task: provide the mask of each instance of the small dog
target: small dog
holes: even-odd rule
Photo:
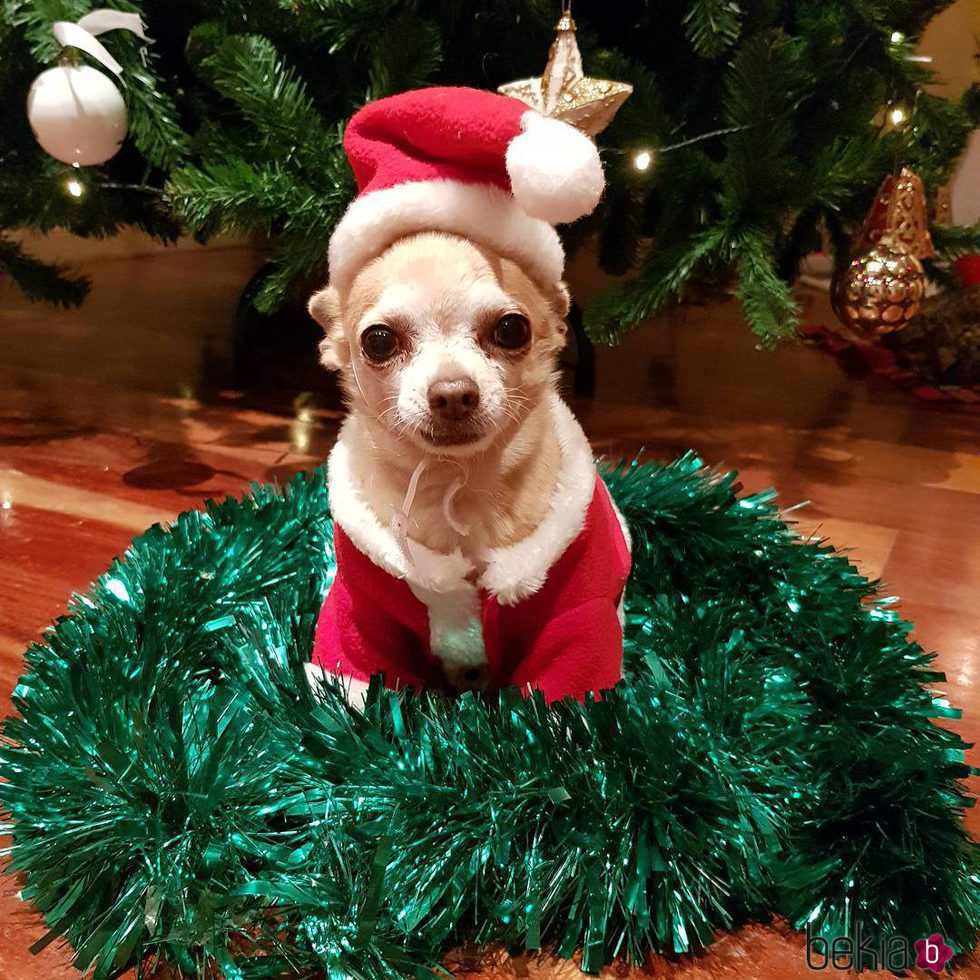
[[[409,537],[440,553],[458,551],[478,564],[486,550],[508,546],[528,536],[541,523],[556,482],[560,453],[546,398],[556,390],[556,357],[564,344],[569,298],[563,283],[546,292],[531,281],[514,262],[457,236],[424,232],[399,241],[361,271],[344,299],[330,286],[313,297],[309,310],[326,331],[320,348],[322,364],[339,371],[357,440],[351,440],[351,467],[365,487],[368,504],[386,525],[401,515],[407,487],[419,464],[423,464],[406,530]],[[456,483],[460,487],[447,506],[446,491]],[[453,520],[444,519],[448,505]]]
[[[328,479],[337,568],[318,621],[312,665],[345,679],[354,695],[377,673],[391,686],[473,689],[509,686],[542,691],[548,701],[612,687],[621,674],[622,632],[618,609],[629,568],[628,535],[596,470],[588,441],[557,393],[556,360],[565,338],[569,296],[562,282],[563,252],[553,225],[589,212],[602,194],[602,172],[596,148],[583,134],[503,96],[467,89],[425,89],[390,97],[362,108],[346,127],[345,144],[360,190],[330,239],[330,283],[310,300],[310,312],[326,331],[320,353],[325,366],[339,371],[350,412],[330,457]]]
[[[458,236],[423,232],[398,241],[358,273],[344,297],[331,285],[313,296],[309,309],[326,331],[320,348],[322,364],[339,372],[350,413],[331,461],[331,477],[346,478],[359,490],[357,501],[391,538],[369,543],[367,552],[385,568],[395,547],[408,555],[418,579],[424,580],[432,561],[448,555],[465,567],[465,589],[418,582],[412,590],[427,605],[431,621],[435,605],[446,624],[433,648],[449,687],[460,690],[492,686],[497,678],[488,669],[484,637],[474,635],[481,619],[472,594],[493,560],[538,533],[555,508],[564,452],[585,475],[569,481],[568,491],[588,489],[588,502],[580,491],[579,504],[591,502],[595,473],[586,441],[566,409],[557,419],[557,357],[565,341],[569,297],[562,282],[546,290],[531,280],[514,261]],[[332,479],[330,504],[346,532],[354,536],[355,517]],[[528,569],[516,567],[515,583],[495,582],[504,596]],[[573,519],[559,540],[574,538],[583,525]],[[615,630],[614,643],[621,648],[620,623],[605,624]],[[399,672],[400,681],[418,683],[418,678]],[[531,576],[536,587],[547,567]],[[568,499],[570,515],[576,512],[575,500]],[[404,571],[395,558],[394,574]]]

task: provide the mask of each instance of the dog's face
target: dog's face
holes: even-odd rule
[[[564,342],[568,296],[562,283],[547,292],[535,284],[515,263],[459,237],[426,232],[398,241],[358,273],[345,296],[329,286],[311,298],[310,311],[326,331],[320,354],[325,367],[339,370],[351,409],[403,442],[429,453],[459,457],[478,453],[517,427],[554,382],[556,356]]]

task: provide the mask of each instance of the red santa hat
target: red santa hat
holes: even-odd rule
[[[347,127],[343,144],[358,182],[359,193],[337,226],[329,247],[330,283],[344,291],[358,270],[396,240],[419,231],[441,231],[458,234],[516,259],[532,277],[547,285],[561,280],[565,257],[554,224],[573,221],[593,211],[601,196],[605,182],[597,149],[588,137],[564,122],[541,115],[514,98],[460,86],[410,91],[368,104],[354,115]]]

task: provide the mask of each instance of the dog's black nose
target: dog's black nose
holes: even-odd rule
[[[478,407],[480,399],[479,388],[473,380],[467,377],[435,381],[428,389],[428,402],[432,414],[444,420],[454,422],[461,421],[469,417]]]

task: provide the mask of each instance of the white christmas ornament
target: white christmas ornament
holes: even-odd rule
[[[114,82],[104,73],[89,65],[65,63],[49,69],[37,77],[29,90],[27,102],[28,118],[36,139],[43,149],[57,160],[77,166],[103,164],[117,153],[126,135],[127,121],[125,102]],[[95,36],[109,30],[124,29],[147,41],[139,15],[110,10],[94,10],[75,23],[60,21],[53,25],[54,36],[62,47],[72,46],[87,53],[116,76],[121,76],[123,68]]]
[[[57,160],[80,166],[104,163],[117,153],[125,137],[127,129],[126,107],[122,95],[110,79],[97,69],[86,65],[59,65],[44,72],[34,81],[28,94],[27,107],[28,117],[36,139],[43,149]]]

